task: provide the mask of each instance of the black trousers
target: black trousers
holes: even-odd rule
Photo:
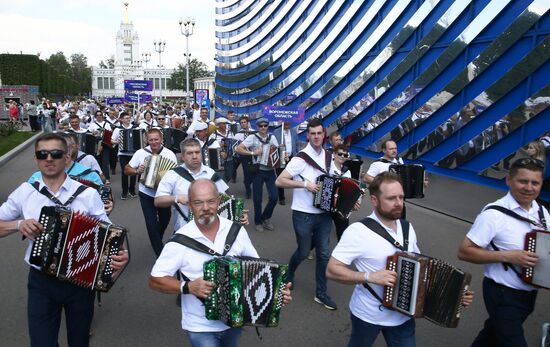
[[[111,171],[114,175],[115,172],[118,158],[118,145],[114,145],[111,149],[110,154],[110,167]],[[120,168],[123,169],[123,167]]]
[[[344,231],[349,225],[349,220],[348,218],[344,218],[340,215],[336,213],[332,212],[331,215],[333,222],[334,222],[337,239],[339,241]]]
[[[29,115],[29,123],[32,131],[40,131],[41,127],[38,121],[38,116]]]
[[[513,289],[502,285],[495,282],[491,279],[485,277],[483,281],[483,296],[485,304],[489,317],[484,323],[484,327],[473,342],[472,346],[479,347],[491,346],[500,347],[518,347],[527,346],[522,325],[529,315],[533,312],[537,295],[537,291],[525,291]]]
[[[137,176],[133,175],[129,176],[124,174],[124,168],[129,162],[133,156],[120,155],[119,160],[121,168],[121,179],[122,195],[126,196],[129,193],[136,196],[136,186]]]

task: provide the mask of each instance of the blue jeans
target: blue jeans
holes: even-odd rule
[[[512,346],[516,347],[527,346],[522,325],[529,315],[533,312],[537,295],[537,291],[528,291],[516,290],[499,284],[485,277],[483,281],[483,296],[485,304],[489,317],[485,322],[484,327],[480,332],[471,346]]]
[[[325,295],[327,291],[326,270],[330,254],[329,249],[329,243],[332,224],[331,216],[329,213],[313,214],[293,210],[292,219],[298,247],[291,257],[289,263],[288,281],[293,281],[296,270],[300,264],[308,255],[313,245],[316,249],[316,295],[321,296]]]
[[[139,191],[139,196],[147,230],[151,245],[157,257],[159,256],[163,248],[163,241],[162,241],[164,233],[170,221],[171,215],[171,207],[163,208],[158,208],[154,206],[154,198],[147,195]]]
[[[276,176],[274,170],[263,171],[265,170],[260,170],[254,175],[253,182],[253,194],[254,216],[254,223],[257,225],[262,224],[263,221],[271,218],[278,199],[277,189],[275,184]],[[266,186],[268,194],[268,202],[264,210],[262,212],[262,199],[263,187],[264,181]]]
[[[218,332],[194,332],[186,331],[188,337],[190,341],[192,347],[237,347],[239,338],[240,338],[242,332],[241,328],[231,328],[224,331]]]
[[[249,171],[249,166],[251,162],[251,157],[249,156],[242,156],[240,157],[239,158],[241,166],[242,164],[243,176],[243,181],[245,188],[247,196],[251,195],[252,176]]]
[[[398,326],[384,326],[368,323],[358,318],[351,314],[352,329],[348,347],[363,347],[372,346],[381,331],[388,347],[415,347],[415,320],[412,318]]]
[[[27,309],[29,332],[32,347],[58,347],[58,337],[61,320],[62,310],[64,310],[67,330],[67,341],[69,346],[89,346],[89,333],[94,311],[95,292],[67,282],[62,282],[54,278],[41,273],[37,270],[31,268],[28,277],[28,302]]]

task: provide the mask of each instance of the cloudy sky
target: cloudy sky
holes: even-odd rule
[[[0,53],[11,53],[38,54],[44,59],[61,50],[67,58],[74,53],[82,53],[88,58],[89,66],[97,66],[101,60],[105,60],[111,55],[115,54],[115,38],[124,14],[124,2],[129,2],[129,18],[139,35],[140,53],[151,52],[152,56],[148,66],[152,67],[158,64],[159,55],[155,52],[153,42],[160,39],[167,41],[165,50],[162,54],[162,65],[168,68],[174,68],[176,64],[184,61],[185,45],[185,37],[181,34],[178,19],[192,17],[196,22],[194,34],[189,38],[189,48],[192,56],[204,62],[213,70],[215,50],[215,0],[156,0],[152,1],[140,0],[95,0],[91,1],[77,0],[20,0],[14,1],[0,0]]]

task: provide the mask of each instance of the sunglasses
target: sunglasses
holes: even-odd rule
[[[268,126],[268,124],[262,124],[257,126],[259,127],[257,128],[265,128],[263,127],[267,128]]]
[[[159,118],[156,120],[165,120],[165,118]]]
[[[338,152],[337,155],[341,157],[347,158],[349,157],[349,153]]]
[[[512,167],[518,167],[520,168],[525,167],[529,165],[534,165],[544,170],[545,166],[544,162],[538,159],[527,157],[526,158],[522,158],[517,160],[513,162]]]
[[[35,155],[38,160],[44,160],[48,158],[48,155],[51,155],[52,159],[61,159],[65,155],[65,151],[57,149],[55,150],[40,150],[35,152]]]

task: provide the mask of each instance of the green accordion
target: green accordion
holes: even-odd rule
[[[240,327],[244,325],[274,327],[278,325],[280,312],[283,302],[283,296],[282,291],[285,285],[284,280],[288,270],[288,265],[283,265],[267,259],[246,257],[216,257],[204,263],[204,280],[215,282],[215,289],[205,300],[205,310],[206,318],[210,320],[219,320],[231,327]]]
[[[242,216],[244,208],[244,198],[237,198],[232,195],[231,196],[220,192],[220,201],[217,212],[219,216],[226,218],[232,221],[239,222]],[[190,209],[189,214],[189,220],[193,220],[194,217]]]

